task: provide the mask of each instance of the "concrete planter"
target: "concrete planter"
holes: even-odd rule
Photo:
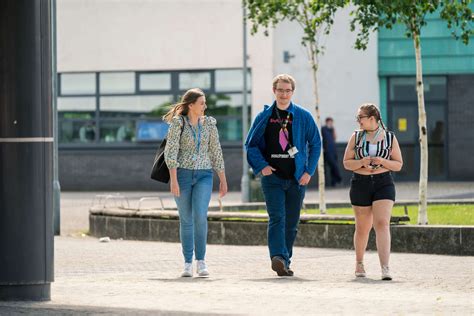
[[[426,226],[404,225],[391,225],[392,252],[424,253],[469,256],[474,255],[474,226]],[[131,213],[119,216],[90,213],[90,235],[97,237],[107,236],[114,239],[120,238],[134,240],[149,240],[171,242],[179,242],[179,220],[135,216]],[[209,221],[208,244],[254,245],[267,245],[267,222],[220,221]],[[296,242],[296,246],[353,249],[353,243],[354,225],[346,224],[321,224],[305,223],[300,225]],[[370,237],[368,249],[375,250],[375,235],[372,230]]]

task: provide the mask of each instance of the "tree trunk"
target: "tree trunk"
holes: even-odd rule
[[[315,104],[316,122],[320,130],[321,127],[321,122],[319,106],[320,101],[319,98],[318,85],[317,76],[318,64],[316,60],[316,48],[312,47],[310,49],[310,62],[312,70],[313,78],[313,89],[315,100]],[[323,146],[321,146],[321,154],[318,163],[318,176],[319,184],[318,182],[319,190],[319,208],[321,214],[326,214],[325,188],[325,178],[324,163]]]
[[[427,206],[427,193],[428,171],[428,143],[427,138],[426,115],[424,99],[424,91],[422,74],[421,53],[421,49],[420,38],[418,34],[413,35],[416,58],[416,85],[418,100],[418,112],[419,116],[418,119],[419,131],[420,153],[420,167],[419,190],[419,198],[418,221],[419,225],[428,225]]]

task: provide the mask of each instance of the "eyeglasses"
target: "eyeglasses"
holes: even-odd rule
[[[367,118],[371,116],[363,115],[358,115],[355,117],[357,122],[358,122],[363,118]]]
[[[276,92],[279,94],[290,94],[294,91],[290,89],[276,89]]]

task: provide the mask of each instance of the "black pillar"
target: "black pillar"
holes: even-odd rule
[[[53,207],[52,203],[53,167],[53,147],[51,93],[51,28],[50,24],[51,0],[0,0],[0,7],[0,300],[50,300],[50,284],[53,280]]]

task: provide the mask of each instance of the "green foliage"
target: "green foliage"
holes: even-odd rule
[[[340,8],[344,7],[348,2],[347,0],[330,0],[326,1],[316,0],[245,0],[245,4],[248,10],[247,18],[252,22],[252,34],[256,33],[260,27],[264,29],[264,34],[268,36],[268,29],[285,20],[292,21],[296,21],[302,27],[304,34],[301,42],[303,46],[311,46],[316,48],[315,53],[319,53],[322,48],[318,44],[318,34],[322,32],[328,35],[331,27],[334,22],[334,16],[336,11]]]
[[[355,8],[351,13],[353,17],[351,24],[351,31],[358,30],[355,46],[358,49],[366,49],[369,39],[370,32],[383,28],[391,29],[397,22],[406,26],[406,36],[412,38],[417,38],[420,34],[422,27],[427,24],[427,14],[433,14],[438,11],[440,18],[446,21],[447,25],[455,39],[460,39],[467,45],[469,41],[469,37],[473,35],[473,13],[470,7],[471,0],[407,0],[352,0]]]

